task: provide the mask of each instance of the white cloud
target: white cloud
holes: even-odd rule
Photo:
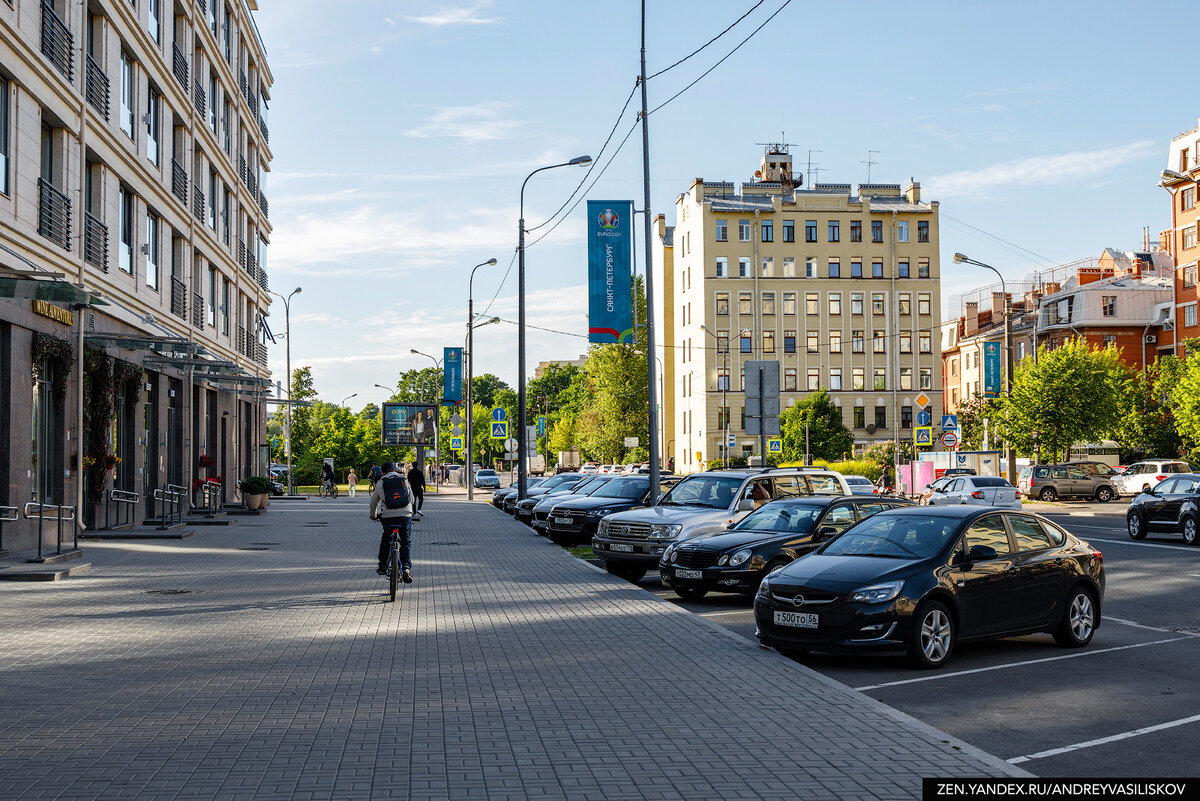
[[[470,142],[492,141],[507,137],[515,133],[524,123],[505,118],[504,114],[512,108],[511,104],[495,101],[468,106],[453,106],[439,107],[422,126],[403,132],[408,136],[415,138],[460,138]]]
[[[437,27],[456,25],[483,25],[494,24],[503,22],[503,18],[479,16],[481,9],[489,5],[489,2],[481,2],[469,7],[448,8],[444,7],[422,16],[410,16],[390,17],[385,20],[391,26],[397,25],[397,19],[402,19],[410,22]]]
[[[933,177],[926,182],[928,196],[940,199],[949,197],[982,196],[996,189],[1030,186],[1056,185],[1078,181],[1090,181],[1102,175],[1104,171],[1154,154],[1158,145],[1154,141],[1147,140],[1100,150],[1079,151],[1058,155],[1033,157],[1005,162],[974,170],[969,170]]]

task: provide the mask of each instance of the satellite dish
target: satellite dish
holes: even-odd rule
[[[755,171],[754,175],[757,179],[762,177],[762,172],[760,171]]]

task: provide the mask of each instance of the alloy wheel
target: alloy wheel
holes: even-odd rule
[[[920,632],[920,646],[926,658],[932,663],[936,664],[945,659],[949,651],[951,634],[951,624],[945,612],[941,609],[933,609],[923,619]]]
[[[1184,519],[1182,526],[1182,533],[1185,543],[1189,545],[1199,545],[1196,518],[1192,517],[1188,517]]]
[[[1085,642],[1090,638],[1094,625],[1094,607],[1090,595],[1080,590],[1075,596],[1071,605],[1069,621],[1072,634],[1077,641]]]

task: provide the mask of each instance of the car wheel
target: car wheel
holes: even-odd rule
[[[682,599],[687,600],[697,600],[703,598],[709,591],[703,588],[681,587],[672,587],[674,593]]]
[[[1040,491],[1038,496],[1039,500],[1046,502],[1051,502],[1057,499],[1058,495],[1054,488],[1050,487],[1045,487]]]
[[[1096,491],[1095,498],[1097,502],[1106,503],[1113,499],[1114,495],[1113,491],[1107,487],[1101,487]]]
[[[644,577],[647,571],[646,568],[614,562],[606,562],[605,566],[608,573],[631,582],[636,583]]]
[[[1076,587],[1071,593],[1061,621],[1053,636],[1058,644],[1065,647],[1083,647],[1089,643],[1095,631],[1098,613],[1091,593],[1086,587]]]
[[[778,652],[784,656],[793,659],[800,659],[806,656],[810,653],[809,649],[787,647],[789,648],[777,648]]]
[[[951,613],[945,605],[937,601],[931,601],[921,605],[913,619],[913,627],[909,642],[908,657],[911,664],[919,668],[931,669],[941,667],[949,657],[955,645],[955,627]]]
[[[1134,511],[1129,513],[1127,520],[1127,527],[1130,538],[1138,541],[1146,538],[1146,532],[1144,523],[1139,512]]]
[[[1189,516],[1183,519],[1181,529],[1184,542],[1188,545],[1194,546],[1200,544],[1200,539],[1198,539],[1197,522],[1195,516]]]

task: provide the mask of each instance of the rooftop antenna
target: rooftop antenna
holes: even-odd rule
[[[820,153],[824,151],[810,149],[808,152],[808,159],[806,177],[809,183],[811,189],[814,185],[812,179],[812,174],[814,167],[812,160],[813,153]]]
[[[871,170],[871,166],[879,162],[872,160],[872,154],[879,154],[881,151],[868,150],[868,159],[859,163],[865,163],[867,166],[867,183],[870,184],[871,180],[870,174]]]
[[[816,173],[816,180],[819,181],[819,174],[822,169],[819,165],[813,165],[809,168],[812,172]],[[810,187],[815,187],[815,184],[810,184]]]

